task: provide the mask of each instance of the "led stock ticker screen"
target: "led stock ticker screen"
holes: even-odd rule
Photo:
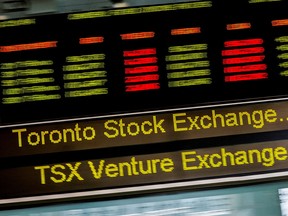
[[[0,147],[0,158],[5,158],[21,156],[43,154],[61,152],[76,152],[80,150],[105,149],[116,147],[147,145],[162,143],[162,148],[166,149],[165,147],[167,142],[180,141],[174,144],[181,147],[181,141],[236,135],[252,134],[279,131],[286,131],[288,128],[288,116],[287,111],[288,101],[260,102],[256,102],[238,105],[218,105],[214,107],[210,107],[179,109],[174,110],[133,114],[98,117],[85,119],[77,119],[68,121],[27,124],[5,127],[0,127],[1,144]],[[196,141],[194,146],[192,143],[190,147],[196,147]]]
[[[0,179],[0,204],[7,204],[11,199],[16,198],[64,193],[82,192],[121,188],[155,185],[165,183],[204,181],[215,178],[215,183],[229,177],[245,176],[277,172],[281,173],[287,169],[288,151],[288,145],[287,136],[277,137],[277,132],[286,133],[288,128],[287,99],[229,104],[221,104],[213,106],[194,107],[182,109],[161,110],[154,112],[131,113],[120,115],[101,116],[92,118],[45,122],[38,122],[27,124],[4,126],[0,126],[0,156],[1,164],[0,173],[4,177]],[[246,139],[230,138],[234,135],[246,135]],[[145,151],[133,151],[140,145],[145,147]],[[268,132],[270,138],[255,139],[255,137],[263,137]],[[171,142],[177,148],[171,150]],[[104,154],[99,151],[107,149]]]
[[[1,121],[8,124],[14,122],[39,120],[53,118],[71,117],[111,112],[118,112],[191,105],[206,102],[274,96],[287,94],[287,52],[288,30],[287,1],[244,1],[195,1],[161,5],[151,5],[65,14],[57,14],[0,21],[0,51],[1,63],[0,68],[1,90]]]
[[[287,169],[288,149],[288,143],[286,139],[280,141],[276,141],[239,145],[233,145],[233,143],[229,146],[187,150],[164,153],[144,155],[134,155],[123,157],[119,157],[96,159],[91,159],[83,161],[68,161],[61,163],[50,164],[44,163],[33,166],[23,166],[6,169],[1,170],[0,186],[1,190],[0,198],[4,199],[16,197],[31,196],[55,193],[75,192],[88,190],[92,190],[153,184],[158,183],[166,183],[178,181],[207,179],[242,175],[248,175],[259,173],[275,172]]]

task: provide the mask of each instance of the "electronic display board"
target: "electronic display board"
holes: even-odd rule
[[[286,133],[288,116],[286,110],[288,103],[287,96],[288,72],[287,67],[288,27],[288,0],[269,1],[261,0],[228,0],[218,1],[201,0],[186,2],[58,14],[30,17],[0,21],[0,176],[0,201],[16,198],[110,189],[125,189],[138,186],[184,182],[235,178],[241,176],[246,177],[259,174],[279,173],[286,177],[288,152],[287,137],[276,137],[278,132]],[[270,139],[258,138],[269,133]]]
[[[254,0],[231,0],[215,1],[201,0],[188,2],[100,10],[76,13],[47,15],[0,21],[0,38],[1,120],[2,124],[29,121],[55,119],[103,114],[112,112],[117,113],[173,107],[189,106],[204,103],[216,103],[220,101],[243,100],[287,95],[287,43],[288,31],[287,0],[274,1]]]

